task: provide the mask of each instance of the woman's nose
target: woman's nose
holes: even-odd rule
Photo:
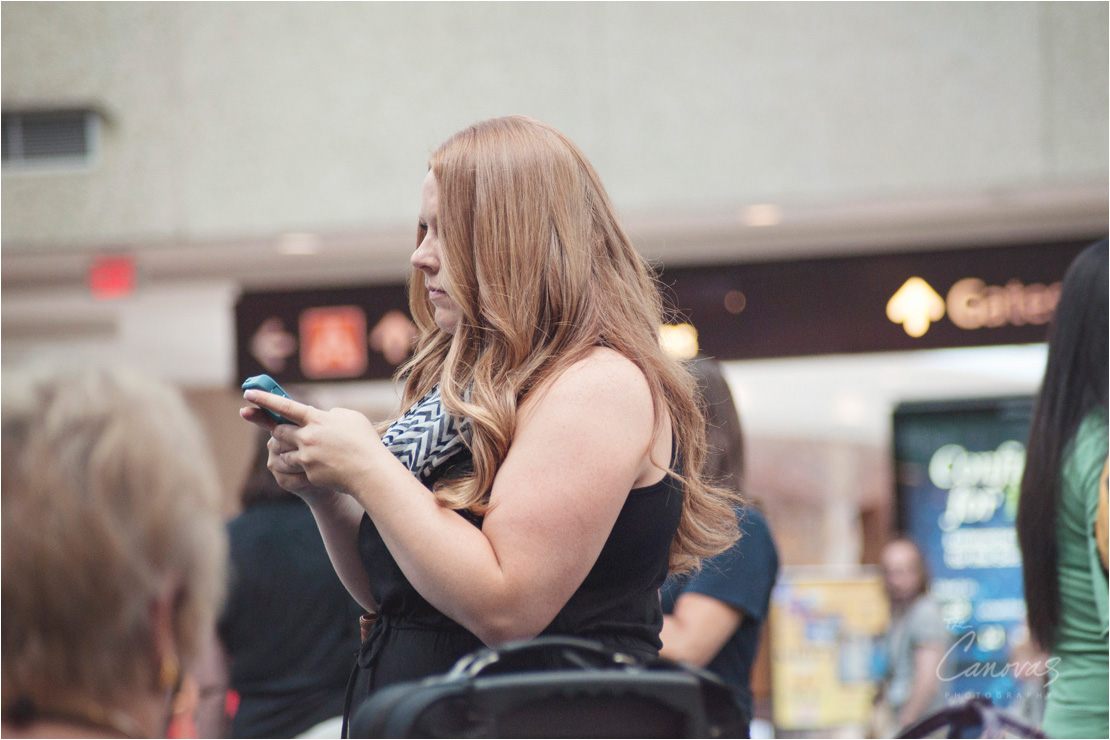
[[[433,251],[428,244],[428,239],[426,236],[411,255],[410,262],[415,268],[429,272],[434,272],[438,264],[435,258]]]

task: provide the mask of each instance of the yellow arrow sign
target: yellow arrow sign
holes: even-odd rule
[[[892,322],[902,324],[906,333],[912,337],[922,337],[928,330],[931,322],[939,321],[945,315],[945,301],[926,281],[918,277],[910,277],[888,301],[885,314]]]

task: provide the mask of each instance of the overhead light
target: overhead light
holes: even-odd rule
[[[303,256],[314,255],[320,252],[322,239],[317,235],[310,233],[286,233],[279,238],[277,244],[277,251],[282,254]]]
[[[736,290],[730,290],[724,297],[724,306],[729,313],[736,314],[740,314],[746,308],[747,300],[745,295],[742,291]]]
[[[740,213],[741,219],[746,225],[754,227],[774,226],[780,223],[782,219],[782,211],[780,207],[772,204],[754,204],[742,208]]]
[[[693,325],[685,323],[675,325],[661,325],[659,331],[659,341],[663,348],[674,357],[685,360],[693,359],[699,352],[697,331]]]

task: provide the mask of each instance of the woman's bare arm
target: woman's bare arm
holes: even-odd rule
[[[388,548],[411,583],[431,604],[490,644],[534,636],[546,627],[582,582],[598,556],[631,488],[659,480],[666,472],[654,466],[648,453],[654,444],[665,462],[670,444],[669,433],[659,445],[654,437],[654,410],[646,379],[630,361],[610,350],[597,350],[530,397],[521,408],[513,444],[495,479],[483,527],[479,530],[452,511],[444,508],[380,442],[365,416],[342,409],[325,412],[274,396],[247,397],[299,423],[299,428],[285,425],[274,431],[281,444],[296,449],[281,456],[286,465],[303,469],[313,484],[349,494],[369,513]]]
[[[685,661],[702,668],[712,661],[739,627],[744,617],[743,611],[708,595],[695,592],[687,592],[679,595],[675,603],[673,614],[665,616],[661,637],[663,644],[660,655],[666,658]]]

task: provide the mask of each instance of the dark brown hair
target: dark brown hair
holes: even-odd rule
[[[733,396],[717,360],[699,356],[690,363],[690,368],[698,384],[703,401],[707,427],[706,439],[707,451],[703,475],[709,482],[738,492],[742,491],[744,472],[744,449],[742,427]]]
[[[267,444],[271,436],[267,433],[261,431],[256,437],[255,455],[249,472],[240,493],[240,502],[243,510],[254,505],[271,501],[291,501],[299,498],[294,494],[289,492],[280,487],[271,471],[267,468],[268,454]]]

